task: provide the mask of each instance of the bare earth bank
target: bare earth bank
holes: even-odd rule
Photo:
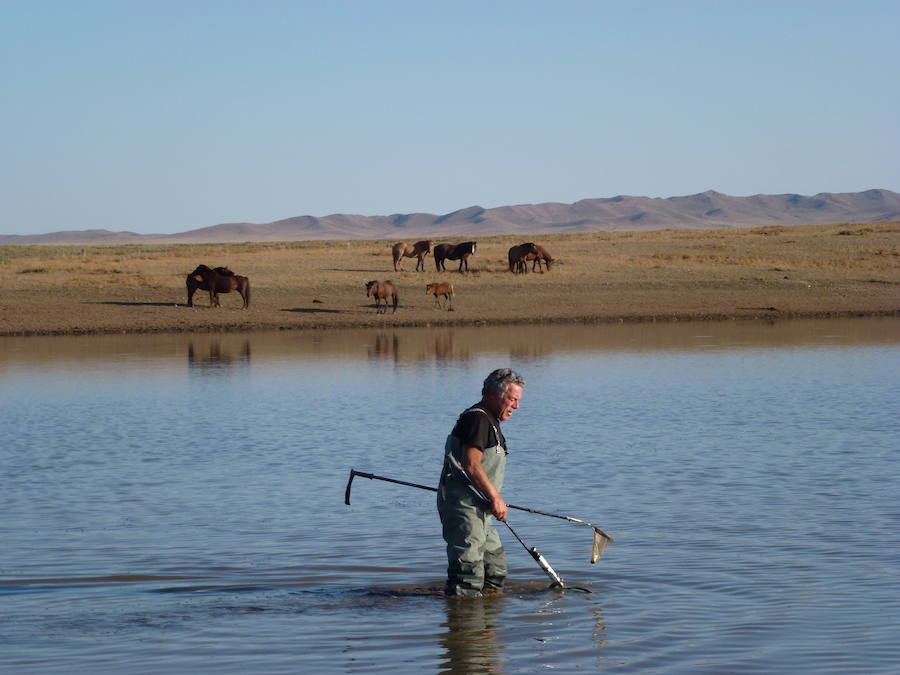
[[[401,272],[393,271],[389,241],[353,241],[97,247],[0,246],[0,335],[228,331],[403,326],[864,316],[900,316],[900,222],[857,225],[826,225],[708,230],[598,233],[539,237],[557,260],[550,272],[513,275],[507,269],[507,250],[522,238],[505,236],[480,238],[467,275],[456,272],[457,262],[447,261],[447,272],[436,272],[432,256],[426,258],[426,272],[414,272],[415,259],[404,259]],[[209,308],[209,294],[198,290],[193,308],[186,307],[185,276],[199,264],[227,267],[251,279],[251,307],[243,311],[237,294],[221,295],[221,308]],[[365,295],[365,281],[391,278],[399,289],[400,303],[397,313],[376,314],[372,300]],[[433,297],[425,295],[425,284],[434,281],[451,281],[456,291],[452,313],[435,307]]]

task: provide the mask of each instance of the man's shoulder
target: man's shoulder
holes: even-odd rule
[[[453,430],[453,435],[465,442],[470,442],[474,444],[483,445],[488,441],[488,436],[494,425],[488,414],[476,405],[466,409],[461,413]]]
[[[485,420],[492,424],[496,424],[496,420],[492,414],[484,407],[480,403],[476,403],[465,410],[460,416],[461,419],[465,415],[468,419],[477,418],[481,420]]]

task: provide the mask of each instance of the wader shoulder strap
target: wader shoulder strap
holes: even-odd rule
[[[494,423],[493,418],[489,413],[482,408],[477,406],[474,406],[468,410],[474,410],[480,412],[486,416],[495,434],[495,439],[499,446],[501,442],[500,439],[502,437],[497,427]],[[506,448],[504,444],[504,451],[506,451]]]
[[[503,438],[493,420],[494,418],[486,411],[482,407],[474,406],[468,410],[474,410],[483,413],[487,418],[495,434],[495,440],[499,446],[503,447],[504,453],[508,455],[509,452],[504,442],[501,445],[501,438]]]

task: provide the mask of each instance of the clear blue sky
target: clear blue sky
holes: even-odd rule
[[[476,204],[486,207],[622,195],[662,197],[714,190],[730,194],[849,192],[873,188],[900,189],[900,1],[793,1],[454,1],[0,0],[0,234],[28,234],[89,227],[163,234],[234,221],[267,222],[296,215],[443,213]]]

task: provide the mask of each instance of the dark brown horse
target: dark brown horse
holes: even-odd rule
[[[550,271],[551,265],[554,261],[554,259],[544,247],[534,244],[538,254],[533,256],[530,254],[526,256],[526,260],[533,260],[532,270],[533,272],[536,265],[538,269],[541,269],[541,263],[545,264],[548,272]]]
[[[394,271],[400,271],[400,266],[403,257],[417,257],[416,271],[424,271],[424,257],[430,253],[434,242],[427,240],[423,240],[414,243],[404,242],[395,243],[392,247],[392,252]]]
[[[244,310],[249,307],[250,297],[250,287],[248,277],[237,275],[226,267],[219,267],[212,269],[205,265],[200,265],[186,277],[187,297],[187,303],[188,307],[193,307],[193,296],[196,290],[207,290],[210,294],[210,307],[220,307],[218,293],[228,293],[236,290],[242,297]]]
[[[376,305],[376,313],[386,313],[388,305],[388,300],[391,299],[393,304],[393,312],[396,312],[398,306],[399,298],[396,288],[391,280],[380,281],[372,280],[365,284],[367,297],[371,296],[374,297]],[[380,304],[383,299],[384,301],[383,309]]]
[[[538,249],[534,243],[528,242],[510,248],[508,252],[509,271],[513,273],[527,273],[528,270],[526,260],[535,258],[539,254]]]
[[[453,285],[448,282],[436,282],[427,284],[425,292],[427,294],[433,294],[435,299],[435,303],[437,307],[441,307],[439,296],[443,297],[448,304],[448,311],[453,311],[452,304],[452,299],[454,295]]]
[[[476,252],[476,241],[470,241],[454,245],[452,244],[440,244],[434,247],[433,253],[437,271],[446,271],[444,264],[445,259],[456,260],[460,261],[458,272],[463,273],[463,266],[468,271],[468,258]]]

